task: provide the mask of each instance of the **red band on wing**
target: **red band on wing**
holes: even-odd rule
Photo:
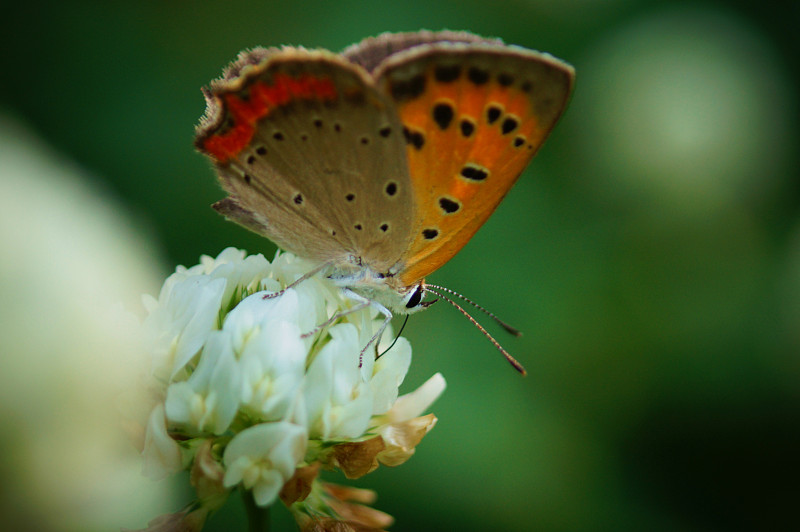
[[[270,86],[258,79],[249,85],[249,97],[245,99],[241,98],[239,93],[229,93],[222,95],[223,108],[234,124],[223,133],[217,132],[207,137],[203,142],[203,149],[218,161],[224,163],[235,156],[250,143],[255,133],[257,121],[270,114],[271,110],[297,99],[330,101],[337,99],[337,90],[332,80],[305,74],[295,78],[283,73],[275,73]]]

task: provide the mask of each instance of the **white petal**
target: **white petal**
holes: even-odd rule
[[[267,471],[262,473],[262,478],[252,489],[254,499],[257,505],[264,507],[270,505],[276,498],[286,480],[278,471]]]
[[[354,399],[337,408],[337,419],[333,420],[334,424],[331,428],[327,438],[332,439],[354,439],[363,435],[369,427],[370,421],[372,415],[373,399],[373,395],[371,390],[367,384],[363,383],[354,393],[358,395]]]
[[[165,410],[167,418],[175,423],[187,424],[192,422],[193,413],[196,409],[193,405],[198,401],[202,401],[202,399],[191,386],[187,381],[175,383],[168,386],[165,404]]]
[[[280,471],[284,478],[288,479],[293,475],[297,464],[301,461],[305,453],[307,444],[307,433],[303,427],[289,423],[284,423],[282,439],[275,444],[268,454],[269,458],[276,470]]]
[[[294,290],[288,290],[279,297],[264,299],[268,292],[258,292],[242,300],[227,316],[222,328],[231,332],[234,337],[234,350],[240,354],[244,349],[248,340],[253,333],[259,330],[262,325],[278,319],[297,323],[298,299]]]
[[[163,405],[159,404],[153,409],[148,422],[143,453],[143,474],[153,480],[160,480],[182,469],[180,446],[167,434],[166,420]]]
[[[389,410],[397,399],[399,387],[402,383],[407,373],[411,360],[411,348],[409,343],[406,339],[401,337],[396,342],[393,348],[375,362],[375,373],[370,382],[371,387],[374,395],[373,414],[381,414]]]
[[[414,391],[399,397],[393,406],[385,415],[389,423],[396,423],[406,421],[418,417],[439,397],[446,387],[446,383],[444,378],[440,373],[436,373],[422,385]]]
[[[245,488],[251,488],[257,503],[264,506],[272,502],[283,485],[293,475],[297,465],[302,459],[305,453],[307,444],[307,433],[304,427],[285,422],[275,422],[256,425],[246,429],[235,436],[228,445],[223,454],[223,461],[226,467],[226,472],[223,482],[226,487],[231,487],[241,482]]]
[[[303,377],[307,352],[305,345],[300,336],[300,330],[295,323],[280,320],[268,322],[258,332],[251,336],[241,356],[241,371],[245,379],[242,394],[243,402],[268,420],[281,420],[288,414],[288,410],[299,390]]]
[[[358,367],[360,350],[358,331],[352,324],[339,324],[330,329],[331,341],[323,348],[331,351],[333,369],[332,390],[332,400],[338,404],[346,403],[352,395],[352,389],[361,382],[361,375]]]
[[[174,355],[174,361],[170,377],[174,377],[197,353],[205,342],[209,334],[216,326],[223,292],[225,288],[225,279],[212,280],[204,277],[196,277],[183,282],[176,286],[172,293],[175,298],[173,310],[176,314],[176,325],[181,326],[177,339]]]
[[[189,424],[197,431],[208,431],[219,435],[226,430],[234,418],[238,409],[241,390],[241,376],[239,368],[232,351],[230,334],[223,331],[213,331],[201,355],[197,368],[187,381],[174,383],[167,390],[166,410],[168,418],[175,422]]]
[[[313,425],[318,425],[323,417],[326,406],[330,404],[330,399],[333,387],[333,362],[335,346],[330,347],[330,342],[316,355],[306,373],[303,383],[303,392],[305,409],[309,428]],[[318,433],[312,430],[312,434],[316,435]]]
[[[241,374],[229,342],[226,342],[227,349],[223,350],[215,366],[209,388],[209,397],[214,396],[215,400],[215,409],[212,426],[209,428],[216,434],[222,434],[234,419],[239,407],[239,399],[241,387]]]
[[[303,385],[303,390],[309,429],[312,437],[327,439],[341,439],[360,437],[368,427],[373,408],[373,394],[369,384],[364,381],[358,368],[360,348],[358,342],[358,335],[356,327],[349,323],[335,325],[330,331],[332,338],[316,356],[308,370]]]
[[[223,460],[226,465],[231,464],[243,456],[253,458],[267,457],[273,449],[286,438],[292,444],[281,448],[285,450],[297,448],[302,450],[301,454],[305,452],[305,438],[306,432],[304,428],[288,422],[271,422],[269,423],[262,423],[248,428],[239,433],[233,438],[224,451]],[[277,457],[289,461],[296,455],[291,453],[286,456]]]

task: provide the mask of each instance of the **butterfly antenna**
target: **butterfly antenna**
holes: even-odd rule
[[[396,343],[403,331],[407,323],[410,316],[409,314],[406,314],[405,318],[391,345],[378,355],[376,358],[377,359],[381,357],[389,351]]]
[[[475,326],[476,326],[503,355],[510,364],[520,373],[525,376],[527,373],[524,367],[500,345],[488,331],[482,326],[465,310],[457,303],[453,300],[446,296],[433,290],[429,290],[432,285],[425,285],[425,290],[430,292],[438,296],[448,302],[458,310]]]
[[[465,296],[453,290],[441,286],[428,284],[426,282],[425,287],[429,287],[440,290],[453,295],[465,301],[480,311],[481,311],[487,315],[512,335],[518,337],[522,336],[522,332],[503,321],[493,313]]]

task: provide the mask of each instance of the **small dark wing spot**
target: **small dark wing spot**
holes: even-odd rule
[[[422,231],[422,234],[425,239],[430,240],[434,239],[439,235],[439,231],[437,229],[431,228],[427,228]]]
[[[467,75],[468,79],[473,83],[477,85],[482,85],[488,82],[489,78],[489,74],[486,70],[480,69],[476,67],[469,67]]]
[[[385,224],[380,225],[380,230],[383,232],[387,232],[389,227],[388,224],[384,223]]]
[[[498,83],[502,86],[507,87],[511,85],[513,83],[514,79],[512,75],[507,73],[502,73],[498,75]]]
[[[521,136],[517,136],[513,141],[513,145],[516,147],[521,147],[525,142],[525,137]]]
[[[360,231],[363,228],[361,224],[355,224],[354,227],[355,229]]]
[[[318,128],[321,128],[323,124],[323,121],[320,119],[315,119],[313,122],[314,126]]]
[[[452,105],[448,103],[438,103],[433,107],[432,116],[435,121],[441,130],[446,130],[449,126],[454,116],[454,110]]]
[[[390,182],[386,185],[385,190],[386,194],[390,196],[394,196],[397,192],[398,188],[397,184],[394,182]]]
[[[360,142],[362,145],[366,145],[369,143],[369,139],[366,137],[361,137]]]
[[[531,92],[532,88],[532,84],[530,81],[526,81],[522,83],[521,88],[522,91],[527,93]]]
[[[246,183],[250,184],[252,179],[250,175],[248,174],[244,174],[244,179]]]
[[[295,204],[299,205],[303,203],[303,199],[302,195],[298,193],[298,194],[294,196],[293,200]]]
[[[341,132],[342,128],[340,124],[339,123],[335,123],[334,126],[334,130],[337,132]]]
[[[440,65],[435,67],[434,72],[434,76],[437,81],[442,82],[451,82],[456,80],[460,76],[461,68],[459,65]]]
[[[460,175],[465,178],[474,181],[481,181],[485,180],[488,176],[488,170],[480,166],[469,163],[462,168]]]
[[[249,155],[247,158],[247,164],[251,165],[255,163],[256,157],[253,155]]]
[[[425,79],[423,75],[419,74],[407,80],[399,80],[392,82],[390,90],[391,94],[394,99],[400,101],[417,98],[425,91]]]
[[[460,127],[461,133],[464,137],[470,137],[475,129],[475,125],[473,121],[468,119],[462,119],[460,123]]]
[[[446,214],[451,214],[457,212],[460,208],[460,204],[456,201],[450,198],[444,197],[439,197],[439,204],[442,210]]]
[[[501,126],[501,130],[503,134],[507,134],[515,130],[519,125],[518,119],[510,116],[505,118]]]
[[[302,141],[307,141],[308,139],[308,135],[304,134],[302,134],[301,137],[300,137]]]
[[[350,202],[354,200],[355,198],[355,194],[351,193],[348,193],[345,197],[348,202]]]
[[[281,132],[277,132],[273,134],[273,138],[278,141],[282,141],[284,140],[284,136]]]
[[[389,136],[391,132],[391,128],[388,126],[385,127],[379,130],[379,134],[383,137],[385,138]]]
[[[256,153],[261,156],[265,156],[267,154],[267,150],[264,146],[260,146],[256,148]]]
[[[500,117],[502,113],[502,108],[497,104],[493,103],[488,106],[486,112],[486,119],[489,124],[495,123]]]
[[[412,135],[412,139],[411,143],[417,150],[421,150],[425,143],[425,139],[424,135],[420,132],[413,132]]]
[[[413,145],[418,151],[424,146],[425,140],[424,136],[421,132],[411,131],[408,127],[404,127],[403,132],[405,138],[407,143]]]
[[[355,89],[349,91],[344,94],[345,99],[350,103],[356,105],[363,105],[366,101],[366,97],[364,91],[359,89]]]

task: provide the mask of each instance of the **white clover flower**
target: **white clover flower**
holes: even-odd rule
[[[368,427],[373,408],[373,393],[368,381],[363,378],[359,366],[360,345],[357,328],[349,322],[333,326],[329,332],[331,339],[314,358],[308,370],[303,389],[310,436],[324,440],[341,440],[357,438],[365,432]],[[362,360],[362,366],[371,364]]]
[[[145,473],[156,479],[191,466],[192,482],[201,497],[196,511],[177,513],[152,523],[170,522],[195,530],[237,485],[250,492],[259,506],[271,505],[279,494],[286,505],[297,505],[297,515],[329,516],[336,502],[330,499],[331,489],[313,489],[320,466],[340,467],[351,478],[375,469],[379,461],[395,466],[409,457],[422,437],[437,421],[433,415],[418,417],[443,390],[444,380],[437,375],[418,392],[398,398],[398,391],[411,362],[411,345],[403,338],[394,338],[388,326],[379,345],[368,345],[382,325],[383,316],[372,308],[353,310],[359,304],[323,275],[301,280],[315,265],[285,252],[270,263],[261,255],[250,256],[230,247],[215,258],[203,256],[200,264],[188,268],[180,267],[166,280],[158,298],[145,298],[148,315],[143,324],[153,362],[152,375],[158,403],[150,414],[144,445]]]
[[[247,489],[251,489],[257,504],[264,506],[272,503],[285,483],[291,478],[297,465],[305,453],[307,441],[307,433],[305,428],[288,422],[275,422],[256,425],[246,429],[235,436],[225,449],[223,460],[226,470],[223,482],[226,487],[232,487],[240,483]]]
[[[241,371],[235,360],[232,346],[233,340],[229,331],[213,331],[208,337],[196,369],[187,380],[173,383],[168,387],[165,406],[167,418],[176,423],[186,425],[199,432],[207,431],[216,434],[222,434],[233,420],[239,407],[239,399],[241,392]]]
[[[216,327],[226,281],[205,276],[195,276],[186,278],[181,274],[174,274],[164,285],[157,303],[151,298],[144,301],[151,312],[144,324],[153,356],[153,375],[158,379],[172,379],[201,349],[211,331]]]

